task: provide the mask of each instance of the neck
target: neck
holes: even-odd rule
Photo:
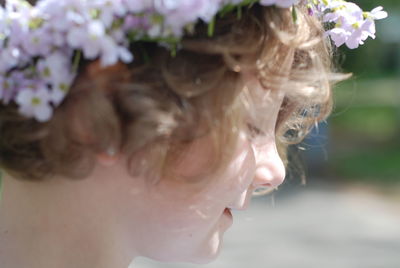
[[[32,267],[30,268],[66,267],[86,268],[90,267],[107,268],[127,268],[132,257],[131,252],[126,252],[127,247],[122,244],[123,240],[119,234],[112,216],[107,211],[111,206],[100,201],[105,199],[103,193],[96,192],[96,188],[92,188],[90,179],[79,181],[57,180],[42,183],[22,182],[5,176],[3,180],[3,195],[0,208],[0,258],[3,268]],[[88,199],[88,188],[91,194]]]

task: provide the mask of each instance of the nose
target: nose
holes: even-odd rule
[[[286,174],[285,170],[285,166],[283,162],[278,153],[275,142],[259,147],[258,148],[254,148],[256,160],[256,169],[255,176],[253,182],[253,187],[258,188],[263,187],[267,187],[276,188],[283,183]]]

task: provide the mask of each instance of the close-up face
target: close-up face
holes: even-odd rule
[[[258,86],[251,88],[255,93],[264,95],[265,115],[267,119],[263,121],[263,135],[259,137],[253,137],[246,130],[240,133],[233,159],[225,169],[204,179],[208,183],[197,183],[185,182],[167,179],[161,179],[158,183],[147,188],[144,192],[135,194],[141,195],[142,202],[135,209],[137,218],[132,226],[130,235],[136,236],[135,240],[141,240],[140,248],[136,249],[139,255],[162,261],[184,261],[198,263],[206,263],[216,258],[221,247],[224,232],[233,224],[232,210],[243,210],[248,206],[254,190],[259,187],[269,187],[274,188],[282,183],[285,175],[285,168],[277,152],[275,141],[275,125],[284,95],[281,91],[267,91]],[[210,150],[210,137],[207,135],[196,140],[190,149],[191,157],[186,158],[177,165],[175,172],[179,174],[190,174],[194,172],[201,172],[201,163],[213,156]]]

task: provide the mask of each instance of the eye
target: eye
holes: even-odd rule
[[[257,138],[255,137],[265,136],[265,132],[258,127],[251,123],[247,123],[247,126],[250,138]]]

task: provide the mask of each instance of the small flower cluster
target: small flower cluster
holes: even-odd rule
[[[375,26],[375,20],[386,18],[388,15],[380,6],[375,8],[370,12],[364,12],[359,6],[354,3],[348,2],[341,0],[326,0],[322,1],[313,1],[309,5],[314,5],[314,9],[318,10],[323,17],[324,22],[335,24],[333,28],[327,31],[327,33],[331,38],[337,47],[345,44],[348,48],[353,49],[357,48],[364,43],[364,42],[368,37],[375,38],[376,29]]]
[[[368,36],[374,37],[375,29],[374,20],[383,18],[387,15],[380,7],[370,12],[363,12],[357,5],[340,0],[40,0],[33,7],[25,0],[6,0],[5,8],[0,6],[0,101],[5,105],[14,102],[18,105],[20,114],[44,122],[51,118],[53,111],[64,99],[77,74],[80,59],[92,60],[99,59],[103,67],[113,65],[119,61],[130,63],[135,59],[129,48],[129,44],[136,41],[150,41],[174,47],[178,44],[181,37],[200,20],[212,26],[216,15],[220,12],[238,7],[243,7],[257,3],[264,6],[274,5],[280,8],[289,8],[294,5],[307,4],[312,14],[316,11],[324,16],[324,21],[336,23],[336,27],[327,32],[338,47],[344,43],[351,48],[361,45]]]

